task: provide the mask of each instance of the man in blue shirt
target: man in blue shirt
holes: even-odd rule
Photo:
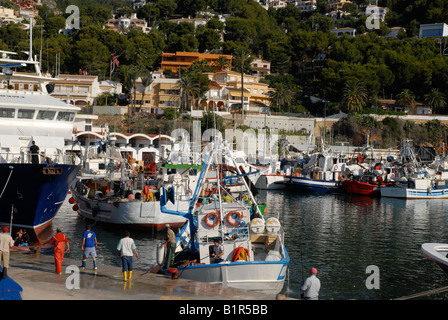
[[[86,230],[83,234],[82,246],[81,249],[83,252],[82,266],[80,267],[85,270],[86,265],[86,261],[88,257],[92,257],[93,262],[94,266],[94,269],[97,270],[97,263],[96,259],[97,255],[96,252],[97,244],[97,240],[95,232],[92,231],[90,225],[86,226]]]

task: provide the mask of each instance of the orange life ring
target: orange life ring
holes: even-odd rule
[[[219,217],[217,213],[215,212],[210,212],[205,216],[204,221],[206,225],[212,228],[216,227],[219,223]],[[210,218],[213,217],[215,218]]]
[[[243,213],[241,212],[236,211],[232,211],[228,213],[227,212],[226,218],[226,222],[231,226],[235,226],[240,220],[243,216]]]

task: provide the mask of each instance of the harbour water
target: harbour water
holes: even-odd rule
[[[287,296],[300,299],[300,285],[311,267],[317,267],[322,285],[319,299],[345,300],[349,299],[370,300],[388,300],[442,287],[448,285],[448,279],[444,272],[432,262],[422,256],[420,245],[426,242],[448,242],[448,200],[407,200],[353,196],[342,194],[325,194],[321,195],[303,194],[285,191],[262,191],[258,196],[260,202],[266,202],[270,214],[279,216],[285,231],[286,246],[291,259],[289,274],[284,290]],[[81,258],[81,236],[86,224],[72,209],[67,197],[53,223],[54,228],[61,227],[70,239],[71,252],[67,256],[73,259]],[[116,245],[122,236],[123,228],[101,225],[97,225],[92,228],[97,234],[99,242],[98,254],[99,268],[103,264],[120,266],[120,261],[116,254]],[[146,270],[156,261],[156,245],[163,234],[133,230],[130,236],[134,238],[141,257],[135,261],[135,268]],[[448,299],[443,292],[439,294],[418,298],[435,300]],[[372,283],[372,275],[380,275],[374,282],[375,288],[369,289],[366,283]],[[373,274],[369,267],[373,265],[377,272]]]

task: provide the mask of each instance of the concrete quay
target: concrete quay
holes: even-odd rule
[[[81,261],[64,258],[63,272],[60,276],[55,273],[53,254],[34,253],[30,251],[23,251],[11,248],[9,276],[23,288],[22,300],[275,300],[277,296],[231,288],[225,288],[221,286],[179,278],[174,280],[169,276],[151,273],[147,270],[140,270],[134,269],[131,281],[124,282],[121,267],[98,264],[98,271],[92,270],[92,262],[88,260],[86,269],[80,270],[80,285],[79,289],[68,289],[66,283],[72,284],[73,274],[66,268],[71,265],[79,267]]]

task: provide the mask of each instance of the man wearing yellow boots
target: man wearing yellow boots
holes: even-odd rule
[[[130,232],[126,230],[124,238],[121,239],[117,247],[117,252],[118,256],[122,258],[122,269],[124,277],[124,282],[131,280],[133,267],[132,269],[133,256],[134,252],[137,259],[139,257],[134,240],[130,236]]]

